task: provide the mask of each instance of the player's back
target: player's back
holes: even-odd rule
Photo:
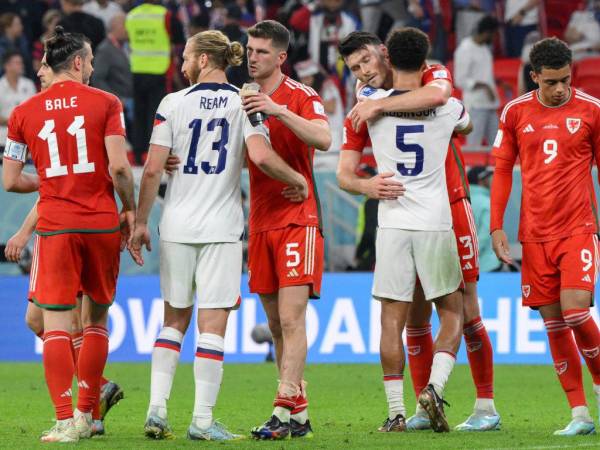
[[[450,98],[447,104],[438,108],[413,113],[403,112],[384,114],[380,119],[368,122],[368,127],[379,172],[392,172],[396,174],[394,178],[402,182],[406,189],[405,194],[396,200],[385,200],[380,203],[379,212],[379,226],[385,228],[399,228],[413,230],[449,230],[452,226],[445,172],[445,163],[448,152],[448,146],[453,130],[462,121],[469,121],[464,108],[458,100]],[[374,99],[400,94],[396,91],[379,90],[369,95]]]
[[[239,240],[243,232],[243,216],[240,181],[245,151],[245,133],[250,124],[242,107],[237,87],[224,83],[201,83],[166,96],[158,109],[151,143],[172,147],[172,153],[178,156],[182,162],[181,168],[169,179],[160,226],[161,240],[188,243],[221,242],[233,242]]]
[[[500,130],[494,146],[493,154],[499,158],[510,159],[520,158],[523,187],[519,236],[520,241],[546,241],[584,233],[593,233],[597,231],[596,204],[591,169],[595,157],[594,150],[600,154],[600,100],[572,88],[571,98],[564,104],[558,107],[549,107],[542,104],[534,91],[522,96],[507,105],[500,118]]]
[[[107,135],[124,135],[124,126],[120,103],[115,96],[74,81],[62,81],[54,84],[45,91],[33,97],[15,109],[9,123],[9,140],[26,143],[40,178],[40,201],[38,207],[39,218],[37,228],[41,232],[53,232],[67,230],[90,230],[101,231],[112,230],[119,225],[113,185],[108,168],[109,163],[104,140]]]

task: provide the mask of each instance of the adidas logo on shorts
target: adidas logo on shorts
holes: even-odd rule
[[[288,278],[297,277],[299,276],[299,274],[296,270],[295,268],[294,268],[290,270],[287,275]]]
[[[591,278],[589,274],[586,274],[582,279],[581,281],[588,282],[592,283],[591,282]]]

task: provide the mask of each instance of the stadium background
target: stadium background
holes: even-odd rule
[[[376,362],[378,337],[377,306],[370,297],[371,274],[355,272],[355,249],[360,236],[360,224],[364,199],[341,191],[335,180],[335,165],[339,149],[333,147],[322,160],[317,159],[315,175],[323,208],[323,227],[326,238],[326,274],[322,299],[311,304],[308,317],[310,340],[309,362]],[[189,34],[200,23],[230,31],[235,25],[242,33],[259,16],[281,19],[292,30],[293,38],[287,70],[292,75],[306,67],[304,59],[317,59],[305,41],[310,39],[312,19],[322,13],[352,18],[355,29],[375,29],[383,38],[395,22],[384,15],[378,26],[363,23],[365,2],[346,1],[333,4],[325,0],[313,2],[239,1],[235,4],[194,0],[163,1],[184,34]],[[512,51],[509,34],[515,30],[505,16],[513,1],[390,0],[397,8],[405,10],[404,24],[419,27],[428,33],[432,42],[432,56],[453,69],[452,56],[458,41],[469,34],[465,27],[473,28],[482,16],[491,15],[498,19],[500,27],[493,44],[494,71],[502,105],[520,93],[519,74],[526,62],[522,57],[507,57]],[[115,305],[111,314],[111,361],[148,361],[151,344],[158,331],[161,305],[158,278],[158,254],[156,250],[147,256],[145,266],[137,267],[125,253],[122,258],[120,282]],[[479,287],[483,317],[493,341],[497,363],[550,363],[541,321],[536,313],[519,309],[520,290],[518,273],[491,273],[482,275]],[[1,321],[12,326],[0,328],[0,360],[39,360],[39,343],[27,330],[22,320],[25,305],[27,258],[22,266],[0,262],[0,298],[5,308]],[[243,307],[234,316],[228,334],[228,361],[251,362],[260,361],[266,352],[264,345],[255,344],[250,337],[252,326],[264,321],[264,314],[256,297],[247,292],[244,279]],[[70,9],[67,3],[80,0],[33,0],[21,1],[9,0],[0,3],[0,14],[15,13],[22,19],[23,38],[35,60],[35,50],[49,10],[61,11],[66,18]],[[538,35],[564,37],[572,14],[598,10],[595,2],[578,1],[538,0],[536,6]],[[0,243],[5,243],[18,228],[36,199],[35,195],[15,195],[1,191]],[[574,63],[574,85],[594,94],[600,85],[600,60],[592,53]],[[517,165],[505,221],[513,255],[518,261],[520,253],[517,235],[521,182]],[[467,166],[493,165],[486,140],[477,146],[463,146]],[[342,70],[338,60],[334,68],[320,67],[346,97],[353,97],[344,88],[355,83],[346,71]],[[166,76],[168,85],[172,90],[181,82],[177,76],[179,43],[173,43],[173,58]],[[151,216],[151,229],[156,231],[161,209],[160,200],[155,206]],[[138,1],[118,1],[124,14],[142,2]],[[0,54],[8,48],[5,33],[0,38]],[[245,170],[241,179],[244,191],[248,192],[248,176]],[[134,167],[136,182],[140,180],[142,168],[139,164]],[[130,159],[136,164],[133,147]],[[422,8],[415,13],[416,3]],[[343,107],[348,111],[351,101]],[[457,88],[454,95],[462,96]],[[191,353],[183,358],[191,360]]]

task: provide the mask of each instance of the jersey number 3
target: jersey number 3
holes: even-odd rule
[[[77,174],[95,172],[95,166],[93,162],[88,162],[88,154],[85,129],[83,127],[85,121],[83,116],[75,116],[73,121],[67,129],[68,134],[75,136],[78,156],[78,163],[73,165],[73,173]],[[61,164],[57,140],[57,136],[55,132],[55,120],[46,120],[44,126],[38,134],[39,138],[47,142],[50,156],[50,167],[46,169],[45,173],[47,178],[59,176],[63,176],[68,174],[68,167]]]
[[[424,125],[408,125],[404,126],[396,126],[396,145],[399,150],[403,152],[415,153],[415,160],[414,167],[410,168],[403,163],[397,163],[397,168],[401,175],[406,176],[416,176],[422,173],[424,161],[424,150],[422,146],[418,144],[411,144],[405,143],[405,136],[408,134],[419,134],[424,132]]]

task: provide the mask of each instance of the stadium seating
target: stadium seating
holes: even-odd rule
[[[600,71],[600,57],[589,58],[579,61],[574,64],[573,77],[573,85],[578,88],[595,97],[600,98],[600,84],[598,83]]]
[[[543,0],[540,10],[541,13],[540,22],[544,36],[555,36],[562,39],[572,13],[577,10],[585,8],[586,0]]]
[[[494,74],[498,84],[498,91],[500,98],[500,108],[502,108],[511,100],[518,96],[518,77],[521,64],[521,60],[518,58],[502,58],[494,60]]]

